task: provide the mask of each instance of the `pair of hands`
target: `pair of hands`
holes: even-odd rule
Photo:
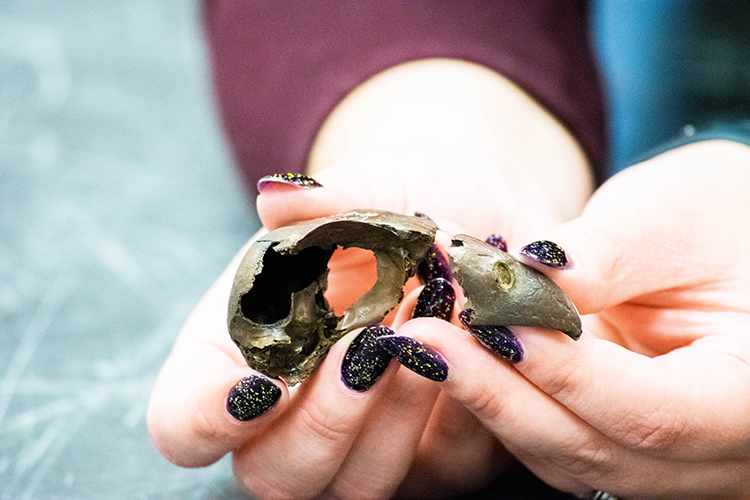
[[[584,334],[577,343],[558,332],[527,328],[513,328],[526,354],[522,362],[510,364],[479,345],[463,328],[437,319],[409,319],[417,291],[410,292],[392,321],[397,335],[415,338],[435,349],[448,362],[448,380],[436,384],[393,363],[369,392],[353,392],[341,382],[340,367],[353,333],[337,344],[311,378],[291,390],[277,380],[282,395],[268,411],[248,422],[238,422],[226,412],[227,393],[241,378],[253,374],[226,332],[226,305],[237,258],[209,291],[189,318],[157,381],[149,409],[149,429],[159,450],[174,463],[187,467],[206,466],[232,451],[237,479],[260,498],[384,498],[395,494],[433,498],[482,487],[515,457],[552,486],[579,494],[599,489],[627,497],[750,498],[750,333],[750,195],[750,149],[732,143],[704,142],[667,153],[616,176],[597,191],[580,217],[561,225],[545,210],[478,170],[442,176],[440,166],[384,171],[371,168],[323,171],[315,177],[326,187],[304,191],[284,186],[272,187],[258,198],[258,212],[267,229],[364,206],[406,213],[425,212],[449,233],[464,231],[482,238],[495,231],[505,235],[513,248],[542,237],[562,245],[574,263],[572,269],[554,270],[538,266],[564,289],[584,317]],[[328,300],[337,308],[350,303],[365,291],[354,278],[373,271],[365,254],[345,252],[332,262]]]

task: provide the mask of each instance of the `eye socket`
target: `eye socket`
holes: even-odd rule
[[[493,266],[493,273],[496,281],[501,288],[506,291],[510,290],[513,286],[515,282],[515,273],[511,270],[507,264],[501,261],[496,261]]]
[[[252,288],[241,297],[241,308],[243,316],[258,324],[272,324],[288,316],[291,308],[291,294],[303,290],[324,273],[333,251],[317,247],[309,247],[294,255],[286,255],[270,250],[264,255],[262,272],[255,277],[255,281]],[[318,301],[325,302],[322,296]]]
[[[349,331],[379,321],[401,301],[404,285],[434,243],[436,227],[432,221],[368,208],[304,222],[272,231],[260,238],[251,245],[235,276],[228,306],[228,327],[231,338],[239,347],[249,366],[271,377],[281,377],[290,385],[296,385],[311,373],[333,344]],[[347,266],[354,266],[360,279],[362,268],[369,268],[368,279],[352,280]],[[361,294],[359,298],[346,307],[348,300]],[[340,256],[330,261],[338,247]]]

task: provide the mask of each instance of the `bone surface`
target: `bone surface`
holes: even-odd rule
[[[552,280],[537,270],[518,261],[511,255],[478,239],[465,235],[455,235],[448,250],[452,272],[468,300],[463,309],[471,310],[471,323],[477,325],[510,326],[525,326],[557,329],[577,341],[582,332],[581,320],[573,304]]]
[[[356,210],[347,213],[280,228],[260,238],[252,245],[243,259],[236,274],[229,300],[228,323],[230,335],[241,351],[250,367],[269,376],[282,378],[290,385],[295,385],[310,374],[335,342],[348,332],[380,321],[403,299],[403,287],[409,277],[413,276],[420,261],[424,259],[434,241],[436,225],[427,219],[377,210]],[[377,283],[344,311],[341,317],[336,316],[323,294],[327,287],[328,261],[338,246],[345,248],[354,247],[371,250],[377,261]]]

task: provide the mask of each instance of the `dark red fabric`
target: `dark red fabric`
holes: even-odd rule
[[[217,99],[226,133],[248,189],[254,194],[257,179],[265,174],[303,171],[314,138],[326,115],[356,86],[377,73],[402,62],[433,57],[457,58],[481,64],[509,77],[551,110],[578,138],[595,166],[601,168],[606,143],[601,90],[588,39],[585,1],[534,0],[294,0],[206,0],[204,13]]]

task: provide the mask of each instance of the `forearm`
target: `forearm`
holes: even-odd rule
[[[463,176],[476,175],[481,183],[488,165],[506,182],[511,190],[535,201],[534,205],[561,221],[577,216],[592,191],[594,183],[590,165],[578,142],[557,119],[514,84],[500,75],[481,66],[455,60],[433,59],[401,65],[378,75],[361,85],[336,108],[323,125],[311,151],[308,170],[312,175],[329,167],[374,156],[410,156],[422,151],[468,159],[456,167]]]

